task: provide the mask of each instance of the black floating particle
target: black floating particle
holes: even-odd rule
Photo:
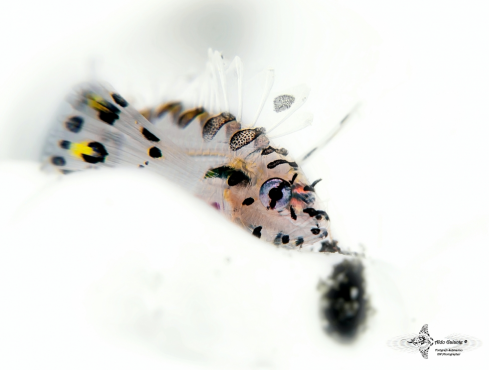
[[[261,238],[261,234],[262,226],[257,226],[259,227],[255,227],[252,234],[253,235],[259,238]]]
[[[320,283],[320,289],[322,293],[320,300],[320,313],[323,324],[323,329],[330,335],[343,342],[348,342],[356,338],[357,334],[364,325],[366,321],[368,306],[368,301],[366,297],[366,283],[363,274],[364,268],[361,262],[357,260],[345,260],[335,266],[332,273],[327,282]]]
[[[112,93],[111,95],[115,103],[116,103],[120,106],[124,108],[128,106],[128,102],[118,94],[116,93]]]
[[[64,166],[66,163],[65,159],[63,157],[59,156],[55,156],[51,157],[51,162],[53,165],[60,166]]]
[[[242,205],[244,205],[248,206],[254,203],[254,199],[250,197],[248,198],[246,198],[242,203]]]
[[[282,244],[288,244],[290,240],[289,236],[287,235],[283,235],[282,238]]]
[[[162,153],[160,149],[156,147],[151,147],[148,151],[149,156],[153,158],[160,158],[162,157]]]
[[[144,137],[149,141],[155,142],[159,142],[160,140],[160,139],[148,130],[146,128],[142,128],[141,132]]]
[[[79,133],[82,129],[84,121],[82,117],[76,116],[68,118],[65,122],[65,127],[70,131],[74,133]]]

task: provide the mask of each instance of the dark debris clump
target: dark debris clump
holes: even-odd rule
[[[324,324],[323,329],[330,335],[342,342],[349,342],[355,339],[360,331],[364,326],[366,320],[368,308],[368,300],[366,296],[366,284],[364,278],[364,265],[358,260],[345,260],[334,266],[333,272],[326,282],[320,282],[319,287],[321,292],[320,307],[320,312],[321,318]]]

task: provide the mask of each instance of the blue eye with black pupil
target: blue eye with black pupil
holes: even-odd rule
[[[261,186],[259,196],[262,203],[268,209],[276,210],[279,211],[285,208],[289,204],[291,197],[291,188],[289,182],[279,178],[272,178],[268,180]]]

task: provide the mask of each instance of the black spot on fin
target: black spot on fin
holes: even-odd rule
[[[118,94],[116,93],[112,93],[111,95],[115,103],[116,103],[120,106],[124,108],[128,106],[128,102]]]
[[[142,128],[141,132],[144,137],[149,141],[155,142],[159,142],[160,140],[160,139],[148,130],[146,128]]]
[[[184,112],[178,117],[177,125],[182,129],[186,127],[198,116],[206,112],[205,111],[202,107],[198,107]]]

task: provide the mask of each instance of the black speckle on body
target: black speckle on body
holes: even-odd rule
[[[273,245],[279,246],[282,242],[282,238],[283,234],[282,233],[278,233],[275,238],[273,242],[275,244]]]
[[[322,291],[322,295],[320,301],[320,313],[324,326],[325,331],[339,340],[344,342],[355,339],[359,331],[364,325],[366,320],[368,307],[368,301],[366,297],[366,284],[363,274],[364,268],[361,262],[357,260],[345,260],[334,266],[332,274],[329,278],[327,283],[321,283],[320,287]]]
[[[253,235],[259,238],[261,238],[261,234],[262,226],[257,226],[259,227],[255,227],[252,234]]]
[[[258,137],[265,132],[265,128],[255,128],[253,129],[247,129],[241,130],[235,133],[231,138],[229,143],[231,151],[236,151],[249,144],[255,140]]]
[[[54,156],[52,157],[51,158],[51,163],[56,166],[64,166],[66,164],[66,160],[63,157],[59,156]]]
[[[214,117],[209,118],[205,123],[202,129],[202,135],[203,139],[207,141],[211,141],[217,134],[221,128],[225,125],[230,122],[235,121],[235,117],[231,114],[227,112],[224,112],[219,115]]]
[[[156,147],[151,147],[148,151],[149,156],[156,159],[162,157],[162,153],[160,149]]]
[[[239,184],[244,185],[248,184],[250,180],[250,178],[245,174],[241,171],[235,171],[237,170],[233,171],[232,172],[228,178],[228,185],[231,186],[235,186]]]
[[[118,94],[116,93],[112,93],[111,95],[115,103],[124,108],[128,106],[128,102]]]
[[[290,206],[290,211],[291,217],[293,220],[297,220],[297,216],[294,210],[293,206]]]
[[[219,178],[228,180],[228,185],[231,186],[242,185],[246,185],[250,182],[250,178],[246,174],[240,170],[236,170],[235,168],[228,166],[222,166],[220,167],[214,168],[207,171],[205,178]]]
[[[248,206],[254,203],[254,199],[250,197],[248,198],[246,198],[242,203],[242,205],[244,205]]]
[[[74,133],[78,133],[82,130],[84,122],[83,118],[78,116],[68,118],[65,122],[65,126],[69,131]]]
[[[290,165],[291,167],[296,168],[298,167],[297,163],[288,161],[283,159],[278,159],[267,164],[267,168],[270,169],[272,169],[276,167],[281,164],[285,164],[286,163]]]
[[[329,217],[325,211],[320,210],[316,210],[313,208],[307,208],[303,210],[304,213],[309,214],[310,217],[316,217],[316,219],[320,220],[322,215],[327,220],[329,220]]]
[[[295,243],[297,247],[298,246],[301,246],[304,242],[304,238],[302,237],[298,237]]]
[[[261,155],[264,156],[271,154],[271,153],[275,152],[275,149],[272,147],[270,146],[262,150]]]
[[[321,230],[318,228],[312,228],[311,230],[312,234],[317,235],[319,234]]]
[[[285,156],[289,153],[288,152],[287,150],[283,148],[277,149],[270,146],[268,146],[268,147],[262,150],[261,155],[263,156],[268,155],[274,152],[275,152],[281,155]]]
[[[322,181],[322,179],[317,179],[319,180],[316,180],[310,185],[313,189],[317,184],[318,183],[321,181]]]
[[[289,236],[287,235],[283,235],[282,238],[282,244],[288,244],[290,240]]]

